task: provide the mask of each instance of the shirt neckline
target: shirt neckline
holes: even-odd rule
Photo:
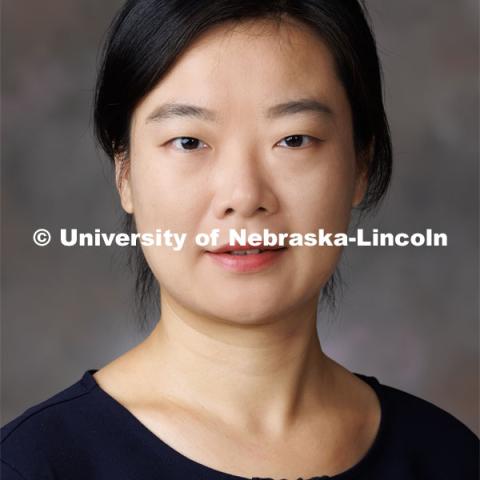
[[[213,480],[278,480],[267,477],[242,477],[206,466],[182,454],[160,438],[149,429],[122,404],[100,387],[93,376],[99,369],[89,369],[84,374],[81,380],[88,390],[95,389],[102,398],[115,408],[118,413],[122,416],[124,421],[147,443],[149,447],[156,451],[160,448],[163,452],[175,457],[177,463],[181,462],[182,466],[192,471],[192,475],[201,472]],[[370,386],[374,391],[379,401],[380,407],[380,423],[375,437],[370,447],[365,454],[357,463],[340,473],[330,476],[316,476],[308,478],[300,478],[296,480],[352,480],[367,468],[375,459],[385,436],[388,414],[387,404],[381,385],[376,377],[364,375],[356,372],[351,372]]]

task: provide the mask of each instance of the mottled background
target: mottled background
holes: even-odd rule
[[[384,67],[386,104],[394,138],[395,164],[393,185],[381,212],[365,226],[400,232],[424,231],[426,227],[449,234],[448,248],[348,248],[342,266],[347,288],[335,317],[322,312],[318,320],[322,344],[327,353],[351,370],[376,376],[381,382],[409,391],[446,409],[478,433],[478,273],[478,5],[476,0],[443,1],[427,0],[370,0],[369,4]],[[79,379],[87,368],[99,368],[143,338],[135,326],[131,292],[132,282],[119,249],[97,248],[35,247],[30,236],[39,226],[58,231],[60,227],[110,231],[117,230],[120,212],[107,161],[95,150],[91,132],[91,103],[99,46],[112,16],[121,2],[117,0],[4,0],[2,23],[2,357],[2,423]]]

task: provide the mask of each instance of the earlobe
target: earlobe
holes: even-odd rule
[[[120,196],[120,200],[122,207],[126,213],[133,214],[133,208],[132,195],[129,171],[129,165],[128,161],[126,157],[116,156],[115,159],[115,178],[116,186]]]

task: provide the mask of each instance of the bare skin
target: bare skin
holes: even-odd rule
[[[380,422],[380,405],[371,387],[323,353],[316,329],[317,304],[321,289],[336,267],[341,251],[338,247],[317,248],[291,247],[280,262],[262,272],[249,274],[225,272],[197,246],[191,244],[177,254],[162,247],[144,247],[145,256],[161,287],[162,318],[147,339],[94,374],[98,385],[127,408],[145,427],[186,457],[220,471],[246,477],[257,476],[292,479],[338,474],[359,462],[374,441]],[[353,147],[351,112],[344,89],[336,76],[331,55],[325,45],[305,28],[291,23],[278,28],[260,20],[232,30],[221,26],[206,33],[183,55],[157,87],[147,95],[134,112],[128,168],[117,158],[117,183],[123,208],[134,215],[139,233],[161,228],[193,234],[215,228],[248,228],[255,231],[313,232],[321,226],[330,232],[346,231],[352,207],[360,202],[367,187],[361,161]],[[288,100],[311,97],[329,104],[331,115],[305,111],[277,119],[265,118],[265,108]],[[216,123],[197,118],[151,119],[160,104],[175,101],[203,106],[217,113]],[[185,154],[172,139],[184,136],[201,140],[202,148]],[[298,150],[286,146],[282,139],[298,133],[320,141],[309,141]]]
[[[217,470],[244,477],[258,476],[282,479],[310,478],[314,476],[339,474],[359,462],[374,441],[380,422],[380,407],[376,396],[369,386],[320,351],[319,344],[313,342],[304,351],[313,358],[288,358],[280,353],[282,342],[261,348],[263,355],[252,356],[249,348],[229,348],[224,357],[210,347],[203,351],[213,353],[204,355],[194,351],[203,343],[196,332],[186,334],[184,325],[172,325],[167,334],[160,325],[169,316],[165,314],[155,331],[141,344],[94,374],[101,387],[123,405],[145,426],[166,443],[187,457]],[[257,370],[261,356],[264,369]],[[271,361],[265,362],[265,356],[271,356]],[[167,344],[171,345],[172,351],[169,355]]]

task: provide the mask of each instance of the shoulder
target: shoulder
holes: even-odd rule
[[[463,423],[453,415],[440,407],[429,401],[413,394],[389,385],[379,383],[380,387],[387,403],[390,414],[397,427],[402,426],[403,430],[423,436],[425,435],[430,437],[436,434],[446,435],[457,440],[463,439],[467,442],[475,440],[479,441],[477,436]]]
[[[436,478],[457,478],[472,479],[478,477],[479,451],[479,438],[468,427],[452,414],[429,401],[420,397],[389,385],[378,383],[378,387],[383,398],[384,413],[388,418],[388,424],[384,427],[389,430],[389,436],[397,445],[399,450],[404,451],[414,460],[418,470],[423,472],[424,478],[429,478],[435,472],[443,472]]]
[[[53,478],[50,462],[56,457],[67,454],[69,450],[77,447],[76,442],[82,442],[82,433],[88,425],[85,419],[92,410],[93,403],[92,394],[95,390],[95,382],[89,382],[86,373],[82,379],[47,399],[27,409],[20,415],[5,425],[0,430],[0,452],[2,478],[11,479],[32,478]],[[45,472],[50,472],[51,477]]]

